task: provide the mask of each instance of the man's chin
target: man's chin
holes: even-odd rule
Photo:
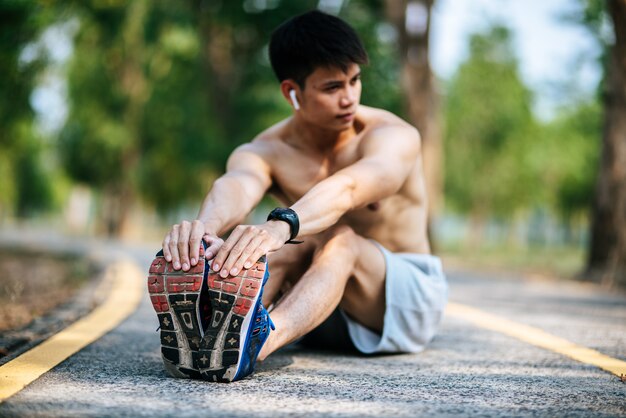
[[[350,130],[354,128],[354,121],[349,121],[351,122],[342,123],[338,129],[339,131],[343,131]]]
[[[349,119],[349,120],[341,118],[336,118],[328,125],[340,131],[346,130],[352,128],[354,124],[354,119]]]
[[[354,125],[354,120],[346,121],[338,118],[334,118],[329,120],[322,121],[313,124],[324,130],[328,130],[332,131],[341,132],[352,129]]]

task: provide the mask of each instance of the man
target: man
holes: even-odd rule
[[[338,18],[314,10],[287,21],[272,33],[269,56],[283,95],[294,108],[293,116],[267,129],[250,142],[237,148],[228,160],[226,173],[214,183],[195,220],[174,225],[163,240],[163,250],[153,262],[149,284],[152,301],[160,319],[162,352],[166,368],[172,375],[218,381],[235,381],[252,373],[257,358],[261,360],[280,348],[308,334],[325,321],[325,325],[316,330],[316,343],[335,347],[343,338],[363,353],[420,351],[433,336],[446,302],[447,287],[439,259],[431,255],[426,230],[427,206],[418,132],[401,119],[385,111],[359,105],[361,91],[360,66],[368,62],[367,54],[353,29]],[[269,214],[267,222],[259,225],[240,225],[268,191],[285,206]],[[339,332],[334,334],[322,331],[333,325]],[[219,236],[234,228],[224,243]],[[272,305],[271,321],[264,307]]]

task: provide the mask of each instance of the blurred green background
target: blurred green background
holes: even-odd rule
[[[391,11],[394,1],[357,0],[129,1],[114,0],[38,1],[0,0],[0,226],[51,229],[82,235],[112,236],[158,243],[170,223],[194,217],[212,181],[223,171],[226,158],[233,148],[291,113],[270,68],[266,47],[272,29],[289,17],[316,7],[338,15],[353,25],[366,44],[372,63],[363,70],[363,104],[385,108],[422,127],[411,112],[411,100],[424,100],[403,87],[407,61],[399,27]],[[507,268],[570,277],[584,270],[589,243],[592,200],[602,142],[602,79],[586,90],[576,88],[576,72],[544,89],[558,98],[548,112],[537,105],[537,97],[547,93],[523,80],[514,30],[502,19],[488,17],[463,39],[467,52],[449,74],[432,74],[433,105],[427,142],[440,148],[429,168],[442,178],[429,189],[433,197],[431,233],[437,251],[453,263],[480,268]],[[579,27],[598,53],[588,58],[603,74],[611,29],[604,1],[572,1],[554,16],[554,26]],[[438,2],[421,1],[430,18]],[[418,46],[429,53],[429,43]],[[441,15],[455,5],[448,3]]]

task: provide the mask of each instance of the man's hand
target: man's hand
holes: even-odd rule
[[[182,271],[187,271],[193,266],[197,265],[199,258],[199,251],[202,239],[210,245],[205,252],[205,258],[209,260],[219,251],[224,241],[211,232],[207,231],[204,223],[198,219],[192,222],[183,221],[179,224],[174,225],[164,239],[162,245],[164,255],[166,260],[172,263],[174,270],[184,269]]]
[[[286,222],[280,221],[269,221],[261,225],[241,225],[235,228],[227,240],[223,244],[217,254],[211,268],[215,271],[219,271],[221,276],[225,278],[229,275],[236,275],[243,269],[248,269],[262,256],[269,252],[279,250],[290,237],[290,226]]]

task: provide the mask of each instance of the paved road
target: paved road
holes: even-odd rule
[[[470,325],[461,318],[446,316],[440,333],[425,352],[415,355],[360,357],[309,351],[291,346],[272,356],[258,370],[253,378],[231,384],[217,384],[168,378],[161,366],[156,318],[146,294],[139,309],[119,327],[44,375],[0,406],[0,416],[59,417],[82,416],[209,416],[213,417],[264,416],[337,416],[346,417],[379,416],[463,415],[484,416],[626,416],[626,384],[607,372],[503,335]],[[605,292],[593,286],[564,282],[534,281],[500,275],[491,277],[464,272],[449,272],[452,299],[519,322],[538,327],[548,332],[622,360],[626,360],[626,296]],[[136,248],[127,250],[146,271],[151,258],[150,252]]]

